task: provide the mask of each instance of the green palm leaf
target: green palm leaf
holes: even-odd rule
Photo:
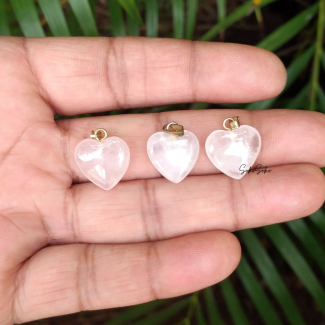
[[[137,4],[135,0],[118,0],[119,4],[124,8],[128,15],[129,16],[140,25],[144,24],[143,23],[139,10]]]
[[[128,13],[127,18],[127,34],[131,36],[139,36],[140,34],[140,25],[142,25],[143,24],[141,16],[140,15],[141,21],[137,20],[139,19],[135,19],[130,15]],[[137,5],[139,1],[136,1],[136,3]]]
[[[229,279],[226,279],[219,284],[227,306],[230,315],[233,321],[234,325],[250,325],[246,315],[238,297]]]
[[[249,264],[244,256],[242,256],[240,263],[237,268],[236,272],[241,280],[242,283],[257,309],[261,317],[267,325],[275,325],[273,324],[281,325],[282,323],[276,311],[267,296],[265,292],[261,286]]]
[[[305,27],[311,20],[318,11],[319,4],[317,3],[311,6],[310,6],[305,10],[293,18],[288,22],[273,32],[268,36],[264,40],[257,44],[257,46],[271,51],[275,51],[291,39]]]
[[[217,8],[218,20],[219,22],[223,20],[226,16],[226,0],[217,0]]]
[[[204,293],[207,309],[208,316],[210,324],[219,325],[223,324],[222,323],[221,317],[214,297],[213,292],[211,288],[206,288],[205,290],[204,288]]]
[[[45,17],[52,33],[55,36],[70,36],[70,34],[67,23],[65,19],[61,5],[59,0],[38,0],[38,2]]]
[[[286,223],[287,225],[300,241],[305,248],[309,253],[316,263],[321,269],[325,276],[325,248],[322,242],[319,242],[317,238],[313,234],[306,223],[304,219],[298,219]]]
[[[192,39],[195,28],[197,14],[198,0],[187,0],[187,8],[186,27],[186,39]]]
[[[69,13],[68,12],[67,22],[68,26],[71,36],[82,36],[83,34],[82,30],[81,29],[77,19],[73,11],[71,9]]]
[[[323,234],[324,236],[325,234],[325,214],[323,210],[321,209],[319,209],[319,210],[310,216],[310,220],[314,223]]]
[[[7,15],[6,5],[6,1],[4,0],[0,0],[0,35],[4,36],[8,36],[12,33],[10,33],[9,21]]]
[[[318,97],[320,105],[320,107],[319,111],[322,111],[320,112],[325,113],[325,93],[321,86],[319,86],[318,89]]]
[[[105,325],[126,325],[135,320],[139,319],[139,318],[144,316],[148,313],[160,307],[166,303],[166,301],[164,300],[156,300],[151,302],[143,304],[128,308],[124,313],[119,314],[114,318],[104,324]]]
[[[323,50],[321,54],[321,63],[324,70],[325,70],[325,51]]]
[[[278,250],[285,260],[290,266],[297,276],[305,286],[306,288],[317,303],[320,309],[325,313],[325,293],[323,288],[321,284],[315,275],[310,266],[303,256],[294,245],[287,234],[280,225],[271,225],[263,228],[266,233]]]
[[[292,297],[280,275],[273,262],[261,244],[258,238],[255,234],[253,230],[245,230],[238,233],[247,248],[250,256],[253,260],[257,267],[259,271],[262,275],[270,290],[278,301],[279,305],[283,310],[291,324],[296,325],[300,324],[301,325],[305,324],[301,315]]]
[[[183,38],[184,36],[184,0],[173,0],[172,2],[173,14],[174,34],[174,38]]]
[[[310,110],[316,110],[316,102],[319,85],[319,79],[320,69],[321,57],[323,49],[323,40],[325,21],[325,2],[324,0],[320,0],[319,7],[318,25],[317,30],[317,35],[316,48],[313,67],[312,82],[311,97],[310,106]]]
[[[156,0],[146,0],[146,35],[149,37],[157,37],[158,35],[158,30],[159,10],[158,1]]]
[[[200,40],[204,41],[208,41],[215,37],[216,36],[223,30],[235,23],[244,17],[250,12],[253,7],[253,0],[249,0],[242,5],[229,15],[223,19],[200,38]],[[256,7],[263,7],[277,0],[264,0]]]
[[[125,36],[125,31],[123,15],[122,9],[118,1],[114,0],[107,0],[108,2],[108,7],[110,12],[110,16],[112,28],[112,32],[113,36]]]
[[[311,88],[311,82],[308,82],[298,94],[292,99],[289,102],[286,106],[286,108],[294,109],[298,109],[307,108],[302,106],[304,101],[306,98]]]
[[[93,14],[91,7],[88,1],[89,0],[69,0],[69,3],[79,24],[82,31],[85,36],[98,36],[98,32]]]
[[[168,307],[144,319],[133,324],[136,325],[158,325],[162,324],[170,319],[174,316],[176,315],[187,307],[189,302],[188,298],[175,303]]]
[[[197,323],[199,325],[207,325],[207,323],[204,316],[200,303],[198,302],[196,306],[196,310],[195,312]]]
[[[10,0],[13,9],[18,22],[23,32],[26,37],[44,37],[45,34],[39,19],[37,10],[33,1],[34,0]]]

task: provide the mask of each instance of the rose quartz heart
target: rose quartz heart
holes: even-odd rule
[[[154,166],[165,178],[174,183],[179,183],[188,175],[194,166],[197,160],[199,152],[199,142],[196,136],[192,132],[185,130],[184,135],[180,137],[169,134],[165,132],[157,132],[150,137],[147,144],[147,150],[149,158]]]
[[[261,145],[261,138],[259,132],[253,127],[247,125],[243,125],[232,131],[218,130],[211,133],[206,140],[206,151],[209,158],[216,168],[225,174],[235,179],[240,179],[247,173],[243,173],[240,169],[248,170],[254,163],[260,151]]]
[[[106,139],[101,142],[91,139],[85,139],[78,144],[76,148],[75,155],[76,163],[82,172],[91,182],[105,190],[110,190],[119,182],[124,175],[129,165],[130,157],[130,153],[129,148],[125,141],[118,137],[113,136]]]

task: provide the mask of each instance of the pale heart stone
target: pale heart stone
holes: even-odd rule
[[[112,136],[106,139],[101,142],[99,142],[93,139],[85,139],[78,144],[76,148],[75,155],[76,163],[82,172],[91,182],[105,190],[110,190],[119,182],[124,175],[128,167],[130,159],[130,153],[129,148],[125,141],[120,138]]]
[[[163,132],[157,132],[150,137],[147,144],[147,150],[149,158],[154,166],[165,178],[174,183],[179,183],[188,175],[196,163],[199,153],[199,142],[196,136],[192,132],[185,130],[184,135],[180,137]]]
[[[222,172],[235,179],[241,179],[246,174],[240,170],[247,170],[252,167],[260,151],[261,145],[261,138],[259,132],[253,127],[247,125],[243,125],[238,128],[233,130],[234,131],[219,130],[212,132],[208,137],[206,141],[206,151],[209,158],[214,165]]]

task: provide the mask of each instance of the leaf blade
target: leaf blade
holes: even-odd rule
[[[314,213],[309,217],[311,221],[315,224],[318,229],[325,235],[325,214],[323,210],[321,209],[320,209]]]
[[[146,35],[149,37],[157,37],[158,35],[158,28],[159,14],[159,10],[158,1],[156,0],[146,0]]]
[[[226,17],[226,0],[217,0],[217,7],[218,21],[220,21]]]
[[[9,22],[7,14],[6,3],[6,1],[4,0],[0,0],[0,35],[3,36],[9,36],[11,35],[10,30]]]
[[[254,262],[266,283],[281,307],[287,318],[293,325],[306,325],[290,293],[280,275],[273,262],[261,244],[258,238],[252,229],[247,229],[239,232],[240,239],[244,242],[250,256]]]
[[[245,313],[236,293],[229,279],[226,279],[219,283],[224,298],[230,315],[234,324],[235,325],[250,325],[250,324]]]
[[[41,24],[39,18],[35,4],[32,0],[10,0],[13,10],[24,35],[24,36],[29,37],[45,37],[45,34]]]
[[[66,20],[59,0],[38,0],[38,2],[45,17],[51,31],[54,36],[70,36],[70,34]]]
[[[206,302],[208,316],[210,324],[218,325],[222,324],[220,313],[218,309],[217,304],[214,297],[211,287],[204,289],[205,302]]]
[[[114,318],[104,323],[106,324],[103,325],[126,325],[133,321],[150,312],[160,307],[167,302],[165,301],[167,300],[157,300],[142,304],[128,308],[124,313],[120,313]]]
[[[236,272],[241,280],[242,284],[246,290],[253,302],[262,319],[263,319],[265,324],[269,325],[273,325],[275,324],[280,325],[282,323],[275,310],[265,293],[255,275],[248,262],[244,256],[242,256],[241,260],[236,270]]]
[[[207,325],[206,321],[205,320],[201,306],[199,300],[198,300],[196,304],[195,313],[196,318],[197,322],[197,325]]]
[[[115,0],[107,0],[110,13],[110,17],[112,29],[112,33],[114,37],[120,36],[124,36],[126,35],[125,31],[123,15],[122,9],[119,3]]]
[[[188,0],[187,3],[187,12],[186,25],[186,29],[185,38],[190,40],[191,39],[193,38],[193,33],[194,33],[197,15],[198,0]]]
[[[306,107],[303,107],[301,106],[308,94],[310,90],[311,86],[311,82],[308,82],[303,88],[297,95],[296,97],[295,97],[291,100],[290,101],[286,107],[289,109],[306,109]]]
[[[263,228],[266,233],[276,247],[277,249],[289,265],[306,288],[317,303],[320,309],[325,313],[325,293],[323,288],[321,284],[314,274],[308,263],[302,255],[293,244],[281,226],[277,224],[269,226]]]
[[[128,15],[130,17],[136,22],[138,23],[136,24],[142,25],[143,23],[139,10],[137,4],[135,0],[118,0],[119,4],[124,8]]]
[[[266,49],[270,51],[274,51],[287,42],[305,27],[310,21],[316,13],[318,9],[318,3],[310,6],[302,12],[277,29],[255,46]]]
[[[320,107],[319,111],[323,113],[325,113],[325,93],[321,86],[319,86],[318,91],[319,105],[320,103],[319,107]]]
[[[158,325],[162,324],[171,318],[176,315],[181,311],[187,306],[189,302],[188,298],[182,300],[177,302],[170,306],[146,318],[135,323],[133,324],[136,325]]]
[[[302,219],[298,219],[287,222],[286,224],[300,241],[305,248],[309,253],[310,255],[319,266],[325,275],[325,258],[320,258],[321,256],[325,256],[325,251],[324,247],[313,235],[305,221]]]
[[[179,39],[183,38],[184,32],[184,0],[173,0],[172,3],[173,18],[174,34],[174,38],[178,38]]]
[[[321,61],[321,57],[323,49],[322,48],[324,31],[325,21],[325,0],[320,0],[319,7],[318,23],[317,30],[316,50],[315,52],[313,68],[312,75],[312,86],[311,93],[310,110],[316,111],[316,107],[317,95],[319,87],[319,78]]]
[[[132,18],[128,15],[127,18],[127,34],[131,36],[139,36],[140,34],[140,27],[138,23]]]
[[[72,10],[79,24],[81,29],[83,32],[84,36],[97,36],[99,35],[91,7],[88,1],[89,0],[68,0]]]
[[[232,25],[247,15],[250,11],[253,5],[253,0],[249,0],[235,10],[226,17],[219,22],[214,26],[199,39],[202,41],[208,41],[215,37],[216,36],[223,30]],[[263,0],[255,7],[261,8],[273,2],[278,1],[276,0]]]

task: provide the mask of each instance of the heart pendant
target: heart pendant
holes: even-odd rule
[[[129,165],[130,157],[130,153],[129,148],[125,141],[118,137],[113,136],[105,139],[99,140],[97,142],[91,139],[85,139],[78,144],[76,148],[75,155],[76,163],[82,172],[91,182],[105,190],[110,190],[119,182],[124,175]]]
[[[188,175],[196,163],[199,153],[199,142],[196,136],[192,132],[177,128],[180,126],[177,124],[172,130],[165,126],[164,128],[165,132],[158,132],[153,134],[149,139],[147,145],[147,150],[149,158],[154,166],[165,178],[174,183],[179,183]],[[175,123],[173,122],[169,124]]]
[[[253,127],[246,125],[239,126],[239,120],[236,128],[232,122],[229,124],[234,126],[230,129],[225,126],[226,119],[223,126],[228,130],[216,130],[209,135],[206,141],[206,151],[209,158],[216,168],[225,174],[235,179],[241,179],[246,173],[244,171],[252,167],[260,151],[261,145],[261,138],[259,132]],[[235,121],[235,118],[229,120]]]

